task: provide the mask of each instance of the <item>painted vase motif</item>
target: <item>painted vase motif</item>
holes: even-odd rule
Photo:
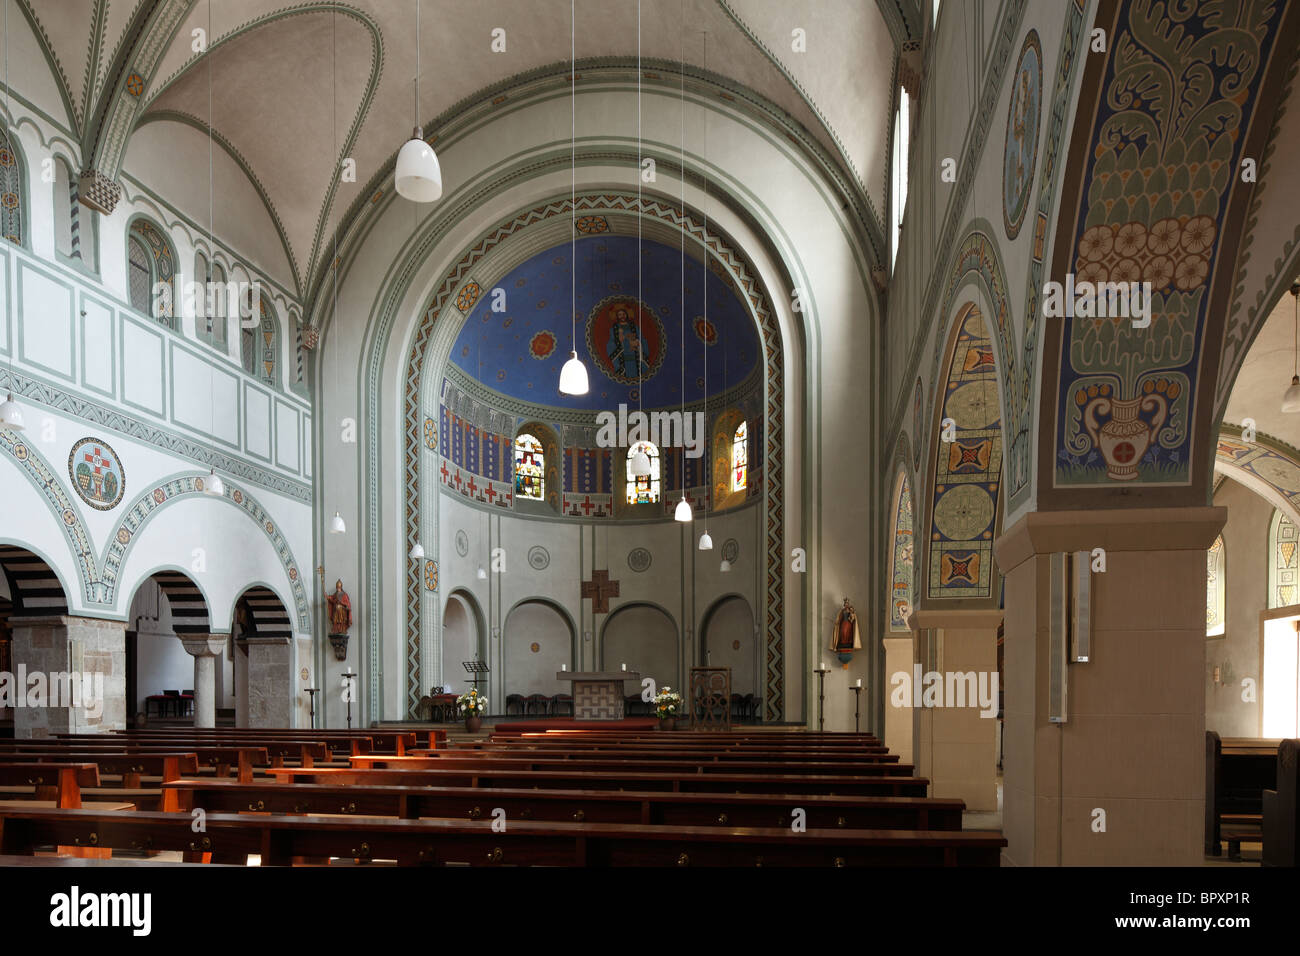
[[[1084,425],[1106,463],[1108,478],[1119,481],[1133,480],[1138,477],[1137,467],[1168,416],[1169,407],[1166,397],[1156,392],[1133,399],[1114,399],[1104,396],[1099,396],[1091,400],[1085,408],[1083,416]],[[1109,413],[1112,417],[1104,424],[1098,425],[1096,415]],[[1140,411],[1155,412],[1149,423],[1139,415]]]

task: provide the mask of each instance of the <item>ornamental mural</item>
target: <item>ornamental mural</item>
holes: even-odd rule
[[[997,379],[990,329],[978,307],[970,302],[958,313],[956,333],[939,403],[939,419],[932,432],[939,437],[936,443],[929,549],[928,595],[932,598],[988,598],[993,596],[993,539],[997,521],[1002,461],[1002,439]],[[945,430],[943,419],[952,420]]]
[[[635,385],[654,376],[663,363],[666,341],[663,325],[650,309],[633,298],[617,296],[604,299],[591,311],[586,324],[587,347],[598,369],[612,380],[625,385]]]
[[[16,154],[6,131],[0,129],[0,234],[10,242],[22,245],[24,221],[21,198],[23,194],[21,173]]]
[[[1042,95],[1042,54],[1037,32],[1031,29],[1026,36],[1013,77],[1004,151],[1002,185],[1004,226],[1009,239],[1015,239],[1021,228],[1028,207],[1037,156]]]
[[[1270,527],[1268,570],[1269,574],[1268,605],[1270,609],[1290,606],[1297,603],[1297,585],[1300,557],[1297,553],[1298,534],[1296,525],[1279,510],[1275,510]]]
[[[100,438],[84,438],[74,445],[69,455],[68,468],[73,489],[82,500],[93,508],[103,511],[111,510],[119,504],[125,491],[125,478],[124,469],[114,450]]]
[[[1121,314],[1064,316],[1061,375],[1058,381],[1054,485],[1104,487],[1118,481],[1162,485],[1190,485],[1195,393],[1214,277],[1223,251],[1223,230],[1242,153],[1285,5],[1275,0],[1170,4],[1157,0],[1118,4],[1108,44],[1068,266],[1078,281],[1151,284],[1150,325],[1143,328]],[[1230,246],[1223,281],[1229,281],[1235,248]],[[1277,51],[1290,61],[1295,50]]]
[[[902,474],[899,478],[894,510],[889,603],[890,631],[909,631],[907,620],[913,606],[914,580],[913,560],[914,556],[912,491],[906,474]]]

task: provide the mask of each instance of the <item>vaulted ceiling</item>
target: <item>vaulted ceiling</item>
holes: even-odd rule
[[[333,232],[369,179],[390,163],[413,126],[417,4],[412,0],[324,0],[287,5],[270,0],[17,0],[55,71],[69,125],[81,141],[83,163],[94,159],[120,128],[136,131],[167,123],[167,137],[151,129],[148,159],[122,148],[130,173],[154,181],[149,165],[175,161],[156,145],[170,138],[181,144],[206,131],[210,114],[222,162],[238,165],[274,222],[290,284],[305,292],[327,261]],[[644,60],[703,66],[703,36],[708,36],[708,71],[725,84],[757,95],[816,142],[878,223],[885,200],[891,85],[899,9],[912,10],[914,2],[878,4],[861,0],[642,0],[640,49]],[[570,2],[563,0],[427,0],[420,32],[420,118],[432,138],[434,117],[447,121],[489,88],[534,70],[565,74],[570,53]],[[576,0],[577,59],[625,60],[638,54],[636,0]],[[207,222],[207,168],[191,170],[189,190],[172,175],[165,197],[200,222]],[[356,159],[357,184],[334,189],[334,172],[341,157]],[[195,52],[195,30],[209,28],[209,56]],[[492,52],[493,29],[505,29],[505,52]],[[794,30],[804,30],[807,51],[793,50]],[[448,189],[455,186],[458,170],[443,169]],[[177,149],[192,156],[193,144]]]

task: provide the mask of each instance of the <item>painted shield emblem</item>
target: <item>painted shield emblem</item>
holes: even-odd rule
[[[69,476],[74,490],[85,503],[98,510],[110,510],[119,504],[125,492],[125,474],[119,458],[110,446],[100,438],[84,438],[74,445],[68,459]]]

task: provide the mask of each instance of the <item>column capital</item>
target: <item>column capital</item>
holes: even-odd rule
[[[1020,519],[995,542],[994,549],[999,568],[1005,574],[1035,555],[1103,548],[1109,551],[1171,551],[1208,549],[1227,521],[1227,508],[1207,506],[1189,506],[1170,508],[1097,509],[1071,511],[1031,512]]]
[[[226,636],[210,634],[206,635],[196,634],[181,636],[181,641],[185,650],[194,657],[216,657],[222,655],[226,642]]]
[[[1003,622],[1004,612],[1001,608],[973,609],[948,609],[923,607],[914,610],[907,616],[907,623],[913,633],[922,629],[938,628],[961,629],[995,629]]]

